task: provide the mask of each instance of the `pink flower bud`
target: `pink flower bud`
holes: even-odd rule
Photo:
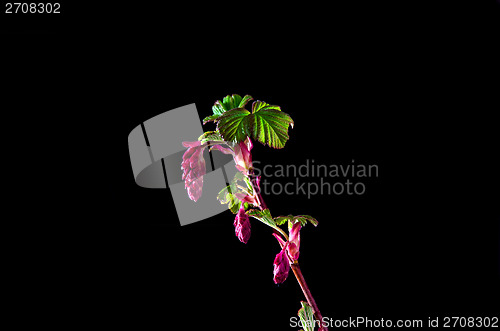
[[[290,256],[293,260],[297,260],[299,258],[300,238],[300,234],[301,224],[300,222],[296,222],[292,227],[292,228],[289,233],[289,241],[288,252]]]
[[[210,148],[218,150],[224,154],[233,155],[234,157],[234,153],[232,149],[227,147],[224,147],[220,145],[214,145]]]
[[[206,164],[203,155],[203,151],[208,145],[201,145],[201,141],[196,141],[192,142],[183,142],[183,145],[188,148],[184,154],[181,166],[183,173],[182,178],[185,182],[185,187],[191,200],[196,201],[201,197],[203,184],[203,176],[206,172]]]
[[[290,268],[290,264],[287,256],[286,257],[286,252],[287,244],[285,244],[285,245],[281,251],[276,256],[274,262],[274,281],[277,285],[278,284],[282,283],[287,279]]]
[[[238,200],[239,199],[242,203],[246,203],[244,202],[251,204],[255,206],[258,205],[255,195],[253,196],[238,192],[234,194]]]
[[[277,239],[280,244],[280,246],[283,248],[284,247],[286,243],[281,236],[276,233],[272,233],[273,236]]]
[[[218,145],[214,145],[211,149],[215,149],[225,154],[231,154],[235,162],[236,168],[244,174],[247,175],[249,174],[249,171],[252,167],[252,156],[250,151],[254,147],[249,137],[248,136],[245,140],[237,144],[235,144],[233,148],[229,148]]]
[[[252,169],[252,159],[251,150],[253,146],[251,140],[247,136],[246,140],[234,146],[234,153],[235,151],[234,159],[236,164],[236,168],[240,171],[246,175],[248,175],[250,167]]]
[[[250,222],[249,217],[245,212],[243,205],[242,205],[237,214],[234,221],[235,231],[236,235],[240,241],[246,244],[248,241],[250,237],[251,231],[251,226]]]
[[[256,176],[254,182],[254,186],[255,192],[256,194],[260,194],[261,192],[260,188],[260,184],[261,176]]]
[[[275,233],[272,234],[279,242],[282,248],[286,246],[286,251],[287,249],[288,254],[292,260],[296,260],[299,258],[300,250],[299,252],[300,246],[300,236],[301,222],[294,223],[294,224],[289,232],[289,239],[286,243],[281,236]]]

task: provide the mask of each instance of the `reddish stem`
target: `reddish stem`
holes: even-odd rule
[[[257,177],[254,175],[254,171],[252,168],[249,173],[250,182],[251,182],[253,189],[256,194],[258,200],[259,208],[262,210],[267,209],[267,206],[264,201],[261,194],[260,189],[256,182]]]
[[[309,289],[301,271],[298,261],[294,261],[291,265],[292,270],[305,296],[309,305],[312,307],[314,314],[317,320],[319,320],[319,324],[320,326],[319,331],[328,331],[328,328],[325,326],[323,326],[323,318],[321,313]]]
[[[301,288],[308,303],[312,308],[315,316],[318,321],[319,319],[319,331],[328,331],[327,327],[322,325],[323,318],[321,313],[309,289],[301,271],[298,261],[294,261],[290,263],[293,272]],[[260,210],[268,209],[262,197],[260,192],[260,188],[256,184],[256,178],[253,172],[253,169],[251,169],[249,175],[254,191],[257,195]]]

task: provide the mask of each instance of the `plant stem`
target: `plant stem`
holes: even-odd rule
[[[301,271],[298,261],[294,261],[291,265],[292,270],[305,296],[309,305],[312,307],[314,314],[317,320],[319,320],[319,324],[320,326],[319,331],[328,331],[327,327],[322,325],[323,318],[319,309],[309,289]]]
[[[315,316],[318,321],[319,319],[319,331],[328,331],[327,327],[322,325],[323,318],[319,309],[309,289],[301,271],[298,261],[294,261],[290,263],[293,272],[301,288],[308,303],[312,308]],[[254,190],[257,194],[259,205],[260,210],[268,209],[260,193],[255,190],[257,186],[255,181],[256,179],[253,169],[251,169],[249,174],[250,180]],[[281,233],[286,239],[288,242],[288,236],[284,232],[284,231],[278,228]]]
[[[257,179],[255,175],[254,174],[254,170],[252,167],[249,171],[249,175],[250,181],[252,185],[253,189],[256,194],[258,200],[259,208],[262,210],[267,209],[267,207],[263,199],[261,194],[259,185],[257,185],[256,180]]]
[[[288,236],[281,228],[277,227],[276,230],[278,230],[284,237],[287,242],[289,240]]]

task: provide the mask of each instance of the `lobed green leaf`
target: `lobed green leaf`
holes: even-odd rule
[[[240,102],[240,105],[239,103],[238,108],[242,108],[246,106],[246,105],[250,100],[254,100],[253,99],[250,95],[245,95]]]
[[[251,216],[257,219],[263,223],[273,228],[277,229],[278,227],[274,221],[270,213],[269,209],[262,210],[256,209],[251,209],[247,211],[247,215]]]
[[[230,186],[227,186],[220,191],[217,197],[221,204],[226,204],[230,202],[232,194],[232,191]]]
[[[302,308],[299,309],[298,314],[299,317],[302,323],[302,327],[304,328],[304,331],[314,331],[315,327],[315,319],[312,307],[306,302],[305,301],[301,301]]]
[[[215,121],[222,115],[218,114],[213,114],[213,115],[205,117],[203,120],[203,124],[205,124],[212,121],[216,122]]]
[[[222,204],[227,204],[232,213],[235,214],[238,212],[241,206],[241,201],[232,193],[234,192],[230,185],[221,190],[218,195],[217,198],[221,203]]]
[[[312,224],[316,227],[318,225],[318,221],[316,219],[309,215],[299,215],[295,216],[291,215],[285,216],[287,217],[281,216],[282,217],[286,218],[284,219],[280,219],[280,224],[278,225],[284,224],[287,220],[288,222],[288,228],[290,231],[294,223],[300,222],[301,226],[305,226],[308,222]]]
[[[217,122],[217,131],[219,131],[223,140],[228,142],[239,143],[244,140],[249,136],[263,144],[278,149],[283,148],[289,139],[288,130],[289,125],[293,128],[294,123],[291,117],[286,113],[282,112],[280,107],[259,100],[252,102],[252,114],[243,107],[253,98],[249,95],[242,97],[236,94],[225,96],[222,101],[217,100],[212,108],[214,114],[203,119],[204,124],[210,121]]]
[[[197,139],[203,143],[205,143],[209,141],[219,141],[223,142],[224,141],[222,137],[218,131],[209,131],[205,132]]]
[[[241,201],[238,199],[233,195],[232,194],[232,198],[228,206],[230,210],[233,214],[237,214],[241,206]]]
[[[301,222],[302,226],[306,225],[307,223],[308,221],[316,227],[317,226],[319,222],[316,219],[309,215],[299,215],[294,217]]]
[[[239,94],[234,94],[232,95],[228,95],[221,100],[223,101],[217,100],[212,107],[212,110],[214,115],[207,117],[208,121],[212,120],[216,120],[219,116],[223,115],[225,112],[237,108],[243,108],[249,101],[253,99],[250,95],[246,95],[242,98]]]
[[[234,215],[239,211],[241,205],[241,201],[236,197],[235,193],[245,193],[243,189],[241,188],[240,183],[246,183],[247,187],[246,189],[251,193],[253,192],[250,184],[247,177],[240,172],[236,172],[235,176],[234,176],[229,185],[221,190],[216,198],[223,204],[228,204],[228,207]],[[248,203],[244,203],[244,208],[248,209],[249,205]]]
[[[286,216],[279,216],[274,218],[275,223],[278,225],[282,225],[288,221],[288,220],[293,219],[293,215],[290,215]]]
[[[255,113],[261,110],[266,110],[273,109],[281,111],[281,108],[278,106],[274,105],[270,105],[267,103],[259,100],[252,102],[252,113]]]
[[[217,123],[217,129],[225,141],[238,143],[245,140],[248,135],[248,115],[250,115],[249,111],[243,108],[237,108],[226,112],[219,119]]]
[[[275,148],[283,148],[285,145],[289,138],[288,133],[288,126],[294,124],[292,118],[287,114],[275,109],[270,109],[264,110],[262,109],[248,116],[248,131],[254,139],[265,145]]]

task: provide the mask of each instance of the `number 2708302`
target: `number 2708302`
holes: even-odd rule
[[[7,14],[59,14],[61,9],[60,3],[6,3],[5,12]]]

